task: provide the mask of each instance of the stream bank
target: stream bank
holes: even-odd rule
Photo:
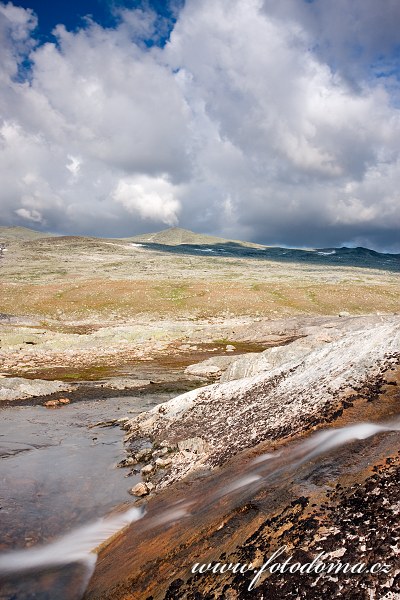
[[[378,477],[375,487],[393,487],[397,477],[398,443],[399,383],[397,346],[399,327],[394,317],[369,319],[366,328],[359,327],[360,320],[352,321],[336,334],[326,320],[323,327],[331,331],[314,339],[296,340],[283,352],[272,348],[262,357],[254,357],[254,364],[261,365],[261,371],[246,377],[247,363],[231,370],[236,379],[189,392],[157,407],[142,407],[126,426],[134,448],[146,437],[156,444],[163,440],[173,444],[205,435],[209,444],[203,456],[187,456],[186,445],[174,458],[173,465],[158,482],[157,494],[147,504],[146,513],[123,533],[111,539],[101,549],[97,568],[85,596],[91,599],[203,598],[242,597],[246,590],[228,578],[190,578],[190,566],[198,560],[223,560],[232,555],[239,561],[250,556],[255,561],[283,540],[296,549],[300,548],[299,533],[303,534],[312,553],[314,536],[318,542],[324,522],[333,530],[339,526],[333,524],[327,507],[333,488],[338,492],[331,506],[343,513],[347,501],[360,508],[351,495],[359,486],[371,495],[371,477]],[[89,575],[82,566],[65,564],[56,570],[50,561],[47,567],[43,562],[40,572],[6,581],[7,599],[27,600],[31,598],[69,600],[81,597]],[[304,453],[308,460],[298,463],[298,453],[307,450],[308,436],[325,427],[337,428],[340,442],[325,449],[326,455]],[[385,509],[395,510],[395,495],[373,493],[383,500],[374,510],[384,532],[393,531],[395,524]],[[358,425],[355,431],[347,429],[350,424],[362,421],[381,422],[389,420],[388,428]],[[255,457],[266,453],[265,463],[253,465]],[[79,406],[82,402],[60,409],[59,414]],[[95,557],[91,552],[98,544],[94,544],[87,549],[88,556]],[[62,557],[64,541],[60,540],[58,551]],[[274,368],[265,370],[265,357]],[[374,547],[372,555],[379,556],[378,548]],[[290,362],[280,361],[287,354]],[[389,549],[385,538],[383,547]]]
[[[259,562],[265,553],[270,554],[282,544],[311,556],[328,527],[329,551],[343,553],[355,559],[353,540],[359,540],[361,552],[365,552],[363,540],[367,536],[368,559],[374,562],[391,561],[394,580],[366,577],[360,587],[345,578],[315,587],[315,596],[307,596],[295,579],[292,598],[320,597],[321,590],[334,589],[343,598],[383,598],[397,576],[398,562],[398,504],[397,485],[399,458],[399,320],[394,317],[349,323],[346,329],[318,339],[294,342],[286,348],[288,358],[281,360],[280,349],[265,350],[262,362],[276,360],[273,368],[261,368],[260,372],[189,392],[134,418],[126,424],[132,443],[146,435],[157,445],[178,447],[170,466],[160,478],[153,467],[149,468],[150,479],[156,486],[157,496],[147,504],[148,515],[102,549],[95,573],[85,596],[88,600],[173,599],[262,598],[263,584],[249,595],[231,572],[222,576],[190,576],[191,565],[197,562]],[[327,429],[328,436],[338,430],[339,442],[334,447],[324,446],[324,454],[316,450],[305,463],[295,460],[303,443]],[[157,517],[172,510],[184,510],[176,523],[154,526]],[[251,464],[255,457],[267,453],[267,471],[260,474]],[[265,588],[272,597],[280,598],[279,586],[288,591],[288,581],[284,580]],[[372,519],[379,523],[379,543],[373,543],[377,532]],[[387,429],[364,423],[392,423]],[[260,356],[253,359],[260,365]]]
[[[96,569],[85,595],[85,600],[188,600],[228,598],[234,600],[256,598],[320,598],[322,593],[349,600],[394,599],[398,593],[400,564],[398,552],[400,536],[398,515],[399,505],[398,489],[400,470],[400,413],[399,388],[391,386],[348,416],[345,412],[334,424],[334,429],[323,430],[272,449],[264,444],[236,455],[224,466],[207,475],[187,478],[162,491],[148,503],[146,516],[110,542],[100,553]],[[195,563],[251,563],[259,569],[264,559],[284,545],[288,548],[285,557],[293,554],[295,560],[308,562],[322,551],[332,553],[353,564],[360,561],[390,563],[390,577],[344,575],[333,580],[314,576],[270,576],[251,592],[247,589],[251,579],[233,573],[192,575],[191,568]],[[383,421],[387,409],[393,424],[386,430],[363,425],[351,425],[375,414]],[[310,443],[314,436],[338,432],[336,445]],[[174,510],[178,516],[174,522],[156,524],[158,519]],[[396,370],[396,380],[400,382],[400,370]],[[264,454],[265,460],[259,462],[260,453]]]

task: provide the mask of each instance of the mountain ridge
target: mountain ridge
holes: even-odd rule
[[[35,240],[40,238],[53,237],[58,235],[53,233],[47,232],[43,232],[35,230],[31,228],[19,226],[0,226],[0,241],[24,241]]]
[[[170,227],[157,232],[146,233],[128,237],[103,237],[84,235],[69,235],[38,231],[27,227],[17,226],[0,226],[0,242],[33,242],[40,239],[51,238],[66,240],[70,239],[85,240],[89,242],[102,241],[118,241],[140,243],[157,246],[180,247],[211,246],[232,247],[268,251],[273,254],[278,251],[285,255],[294,252],[304,252],[312,254],[333,255],[341,253],[345,254],[360,255],[385,256],[398,259],[400,254],[396,253],[381,252],[363,246],[351,247],[345,246],[335,247],[303,248],[275,246],[261,244],[240,240],[233,240],[194,232],[190,230],[178,227]]]
[[[255,244],[251,242],[237,240],[233,240],[205,234],[199,234],[187,229],[176,227],[171,227],[158,232],[142,234],[128,238],[122,238],[133,241],[162,244],[167,245],[211,245],[233,243],[251,247],[263,248],[266,246],[259,244]]]

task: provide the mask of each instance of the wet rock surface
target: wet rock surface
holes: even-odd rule
[[[187,600],[227,598],[238,598],[246,600],[267,598],[320,599],[321,594],[328,598],[367,600],[371,598],[390,599],[400,597],[400,567],[399,544],[400,536],[399,503],[400,466],[398,456],[387,459],[386,464],[375,467],[375,472],[362,484],[357,483],[344,490],[340,483],[327,493],[323,503],[316,507],[311,497],[303,496],[294,500],[279,513],[268,519],[232,554],[215,556],[214,563],[250,564],[258,570],[267,559],[284,547],[284,552],[271,562],[280,563],[291,557],[285,573],[269,573],[267,569],[252,590],[247,589],[255,573],[222,575],[214,574],[194,575],[185,582],[178,579],[172,582],[162,597],[171,600]],[[322,554],[321,559],[328,564],[367,565],[365,573],[347,573],[340,570],[336,573],[289,573],[289,566],[299,562],[303,566]],[[377,562],[384,566],[383,570],[376,572],[367,572]],[[244,510],[257,512],[257,505],[248,505]]]
[[[254,451],[247,451],[235,457],[226,467],[200,479],[186,480],[154,497],[147,507],[148,519],[123,534],[101,553],[97,569],[85,598],[92,600],[127,600],[133,597],[145,600],[180,599],[191,600],[229,598],[320,598],[322,594],[329,598],[390,599],[390,593],[398,593],[399,551],[399,442],[398,422],[397,431],[383,433],[342,445],[335,449],[299,462],[300,450],[304,445],[310,448],[308,439],[286,445],[279,451],[265,456],[265,467],[257,471],[263,478],[258,482],[248,475],[254,472]],[[265,573],[250,592],[248,587],[254,575],[252,571],[236,575],[232,572],[191,574],[193,564],[252,564],[252,569],[260,569],[272,554],[284,546],[281,562],[291,557],[291,563],[308,563],[323,552],[325,562],[339,561],[353,565],[364,562],[368,568],[379,562],[389,564],[390,573],[342,573],[331,577],[317,574]],[[151,524],[170,513],[176,511],[178,521],[168,527]],[[388,393],[398,412],[400,399],[397,389],[382,394],[376,404]],[[179,519],[179,506],[188,510],[183,519]]]

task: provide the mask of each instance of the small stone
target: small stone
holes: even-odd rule
[[[145,477],[149,476],[153,473],[155,469],[155,465],[153,464],[149,464],[147,465],[141,469],[141,473],[143,477]]]
[[[165,447],[154,451],[152,455],[153,460],[154,460],[160,457],[167,455],[169,451],[169,448]]]
[[[164,458],[166,459],[161,458],[157,458],[155,462],[156,466],[160,468],[165,468],[171,465],[172,463],[172,459],[170,458]]]
[[[57,408],[61,406],[58,400],[48,400],[50,401],[46,401],[43,405],[44,406],[47,408]]]
[[[349,317],[350,315],[351,314],[347,311],[343,311],[339,312],[338,316],[341,317]]]
[[[228,352],[232,352],[236,350],[236,347],[232,345],[228,345],[230,344],[226,345],[226,351]]]
[[[152,448],[144,448],[135,454],[135,457],[138,463],[143,461],[150,460],[150,459],[152,455]]]
[[[115,420],[105,421],[101,421],[89,426],[90,428],[99,427],[112,427],[116,425],[117,423],[118,422],[114,419]]]
[[[62,398],[58,399],[58,403],[62,405],[66,405],[70,403],[70,399],[65,397],[66,398]]]
[[[136,464],[136,460],[135,458],[131,456],[132,457],[128,457],[120,461],[117,465],[117,467],[122,468],[128,467],[132,466]]]
[[[151,488],[149,488],[149,484],[144,482],[139,482],[141,483],[136,484],[130,491],[129,493],[135,496],[140,497],[147,495],[150,492]]]

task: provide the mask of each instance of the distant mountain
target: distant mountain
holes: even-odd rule
[[[172,246],[183,245],[207,246],[214,245],[221,245],[230,243],[234,243],[253,248],[263,248],[264,246],[256,244],[234,240],[229,240],[222,238],[196,233],[189,230],[177,227],[173,227],[154,233],[141,234],[128,239],[135,242],[142,242]]]
[[[290,263],[297,263],[332,266],[343,266],[379,269],[395,272],[400,272],[400,254],[380,253],[370,249],[361,247],[351,248],[346,247],[336,248],[299,249],[260,245],[249,242],[231,240],[200,234],[184,229],[175,227],[154,233],[143,234],[127,238],[102,238],[79,236],[59,236],[22,227],[0,227],[0,243],[20,243],[31,245],[36,248],[40,246],[44,249],[53,249],[57,247],[62,251],[69,247],[79,248],[87,252],[99,250],[109,252],[115,252],[117,247],[116,242],[140,244],[144,248],[170,254],[243,258]]]
[[[149,249],[176,254],[188,254],[204,256],[206,252],[208,256],[247,258],[280,262],[297,263],[332,266],[343,266],[379,269],[400,272],[400,254],[394,254],[380,253],[363,247],[351,248],[346,247],[336,248],[302,249],[267,246],[197,234],[190,231],[178,228],[172,228],[157,233],[140,235],[129,239],[140,244]]]
[[[55,237],[55,234],[44,232],[40,232],[29,228],[16,226],[14,227],[4,227],[0,226],[0,242],[15,241],[29,241],[41,238],[51,237]]]

